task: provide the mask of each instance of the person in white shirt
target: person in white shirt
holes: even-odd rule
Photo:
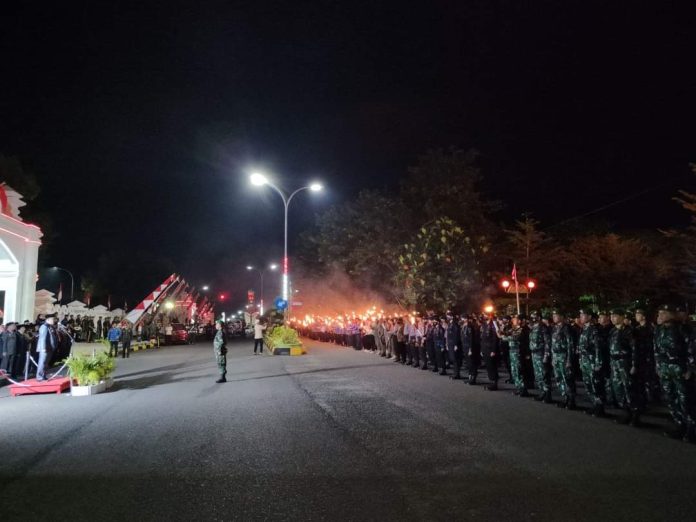
[[[260,319],[257,319],[254,325],[254,354],[257,355],[257,349],[258,347],[258,352],[260,355],[263,351],[263,338],[264,332],[267,327]]]

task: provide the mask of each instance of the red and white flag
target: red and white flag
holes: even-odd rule
[[[513,264],[513,268],[512,270],[511,277],[513,281],[517,282],[517,275],[516,264]]]
[[[59,302],[62,301],[63,289],[63,285],[61,282],[58,290],[57,299]]]
[[[110,310],[111,310],[111,295],[108,295],[107,304],[107,309]]]
[[[90,307],[91,303],[91,293],[86,293],[85,296],[85,301],[87,305],[87,307]]]

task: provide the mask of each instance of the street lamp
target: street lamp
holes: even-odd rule
[[[72,273],[66,269],[56,266],[55,266],[51,268],[52,270],[61,271],[65,272],[70,275],[71,279],[71,300],[73,300],[74,296],[74,278]]]
[[[207,291],[209,290],[209,286],[208,285],[204,285],[202,288],[203,291]]]
[[[283,264],[282,287],[282,296],[284,300],[288,300],[289,273],[288,250],[288,211],[290,202],[295,195],[304,190],[309,190],[313,192],[318,192],[323,190],[323,186],[318,182],[314,182],[306,186],[298,188],[288,196],[275,185],[263,174],[257,172],[251,174],[250,181],[253,185],[258,186],[268,185],[276,191],[282,198],[284,205],[284,249]]]
[[[253,265],[249,265],[245,268],[249,271],[253,271],[254,270],[258,272],[260,276],[261,285],[260,290],[260,306],[259,311],[262,316],[264,312],[264,278],[265,270],[257,269]],[[268,270],[275,270],[278,268],[278,264],[273,263],[268,266]]]

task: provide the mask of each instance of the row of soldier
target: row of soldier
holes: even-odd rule
[[[640,427],[642,415],[651,401],[665,400],[669,408],[674,427],[664,433],[670,437],[696,441],[696,328],[692,327],[683,309],[666,305],[658,309],[656,326],[650,322],[644,309],[636,309],[632,320],[622,308],[596,313],[582,309],[575,317],[569,317],[558,308],[546,316],[534,311],[528,316],[496,317],[491,314],[413,318],[397,318],[349,321],[346,325],[324,321],[305,326],[296,324],[307,336],[341,345],[368,350],[399,363],[449,376],[456,381],[462,379],[462,371],[466,372],[469,385],[477,384],[479,369],[484,366],[488,379],[485,390],[498,391],[499,367],[503,363],[508,370],[515,395],[528,398],[530,388],[536,388],[535,400],[551,404],[554,386],[561,396],[558,407],[576,410],[577,382],[583,383],[590,406],[585,413],[599,417],[606,416],[605,407],[613,407],[623,410],[616,422]]]

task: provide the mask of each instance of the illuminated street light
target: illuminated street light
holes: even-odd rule
[[[209,290],[209,286],[208,285],[204,285],[202,288],[203,291],[205,291]]]
[[[268,180],[266,176],[260,173],[255,173],[251,174],[250,179],[251,183],[256,186],[262,186],[268,183]]]
[[[261,284],[260,293],[260,303],[259,310],[261,316],[264,312],[264,277],[265,271],[261,269],[257,269],[251,265],[247,265],[246,268],[249,271],[255,270],[259,273],[260,277]],[[279,266],[275,263],[271,263],[268,268],[270,270],[276,270]]]
[[[53,270],[58,271],[62,271],[70,275],[71,279],[71,293],[70,297],[72,301],[74,298],[74,278],[72,273],[66,269],[56,266],[54,266],[50,269]]]
[[[168,301],[166,302],[165,303],[165,308],[168,310],[172,310],[174,307],[175,306],[173,302],[169,301]]]
[[[288,196],[273,183],[263,174],[257,172],[251,174],[250,179],[251,185],[260,186],[267,185],[275,190],[281,196],[284,206],[284,250],[283,263],[282,286],[282,296],[285,301],[288,301],[289,295],[289,271],[288,248],[288,211],[290,203],[295,195],[304,190],[309,190],[313,192],[321,191],[323,187],[320,183],[314,182],[310,185],[298,188]]]
[[[486,314],[490,314],[493,313],[494,309],[495,308],[491,305],[488,305],[484,307],[484,311]]]
[[[501,284],[504,289],[505,287],[506,291],[510,286],[511,282],[507,280],[503,280]]]
[[[527,282],[527,287],[528,287],[530,291],[534,289],[536,285],[535,282],[530,280],[530,281]]]

